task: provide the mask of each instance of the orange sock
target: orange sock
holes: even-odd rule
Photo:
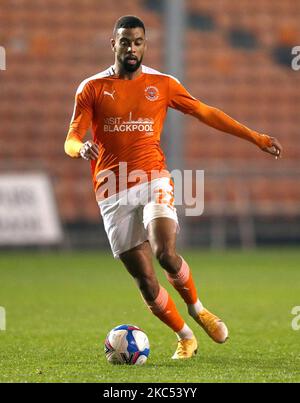
[[[192,276],[190,269],[188,265],[182,257],[182,265],[179,271],[176,275],[172,275],[166,272],[166,275],[169,281],[179,293],[183,299],[187,304],[195,304],[198,299],[197,292]]]
[[[160,287],[159,293],[154,301],[150,302],[145,301],[147,305],[154,315],[156,316],[168,326],[175,332],[180,331],[183,327],[185,323],[177,310],[174,302],[171,298],[166,290],[161,285]]]

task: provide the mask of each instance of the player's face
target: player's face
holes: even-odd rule
[[[144,31],[142,28],[138,27],[136,28],[121,28],[117,31],[116,36],[111,42],[113,50],[116,54],[118,62],[119,62],[124,70],[128,72],[135,72],[140,66],[142,62],[145,49],[146,45],[146,41]]]

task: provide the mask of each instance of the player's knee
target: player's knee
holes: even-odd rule
[[[176,254],[174,250],[172,249],[160,249],[162,250],[158,250],[156,254],[156,257],[160,264],[165,270],[169,270],[174,265],[174,261],[176,258]]]

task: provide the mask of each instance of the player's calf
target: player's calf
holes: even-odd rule
[[[183,258],[181,258],[182,261],[180,269],[175,275],[166,272],[169,281],[179,293],[186,303],[188,307],[188,312],[215,342],[220,343],[224,343],[228,337],[228,330],[225,324],[216,316],[204,308],[197,295],[197,291],[195,285],[190,268]]]

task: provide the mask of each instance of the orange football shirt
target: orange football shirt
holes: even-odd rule
[[[78,88],[75,99],[75,105],[70,127],[65,144],[65,152],[72,157],[79,157],[79,152],[83,143],[83,139],[88,129],[92,124],[93,141],[99,145],[99,159],[91,162],[95,193],[105,181],[105,173],[111,171],[117,176],[116,191],[119,192],[119,163],[127,162],[127,173],[138,170],[143,170],[150,180],[152,171],[160,171],[162,176],[168,176],[164,154],[160,146],[160,138],[168,107],[174,108],[197,118],[214,127],[218,128],[218,122],[211,122],[205,118],[205,114],[209,107],[189,94],[176,78],[159,72],[142,65],[142,72],[137,78],[130,80],[121,79],[114,74],[113,66],[83,81]],[[268,141],[268,136],[262,136],[255,132],[253,132],[226,115],[233,134],[245,138],[257,144]],[[128,188],[136,183],[128,183]]]

